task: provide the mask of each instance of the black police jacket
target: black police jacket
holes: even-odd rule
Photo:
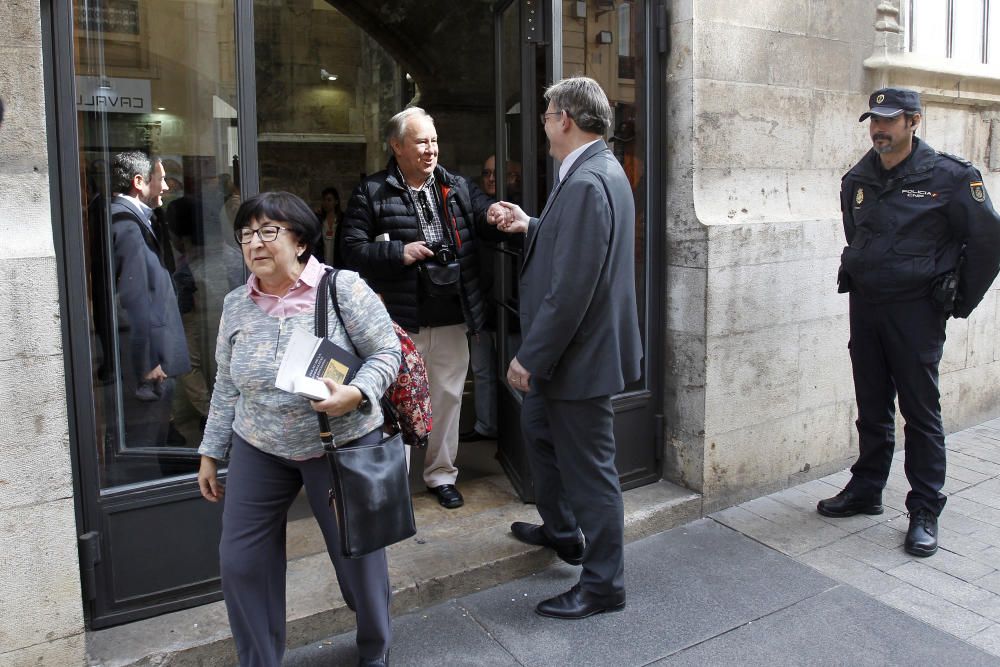
[[[1000,269],[1000,217],[994,209],[979,172],[966,160],[936,151],[914,136],[913,153],[892,178],[885,180],[877,165],[878,156],[873,149],[843,177],[841,192],[843,223],[848,246],[843,249],[840,271],[841,291],[849,290],[874,303],[906,301],[929,296],[938,277],[956,269],[964,245],[965,258],[959,277],[959,288],[953,313],[954,317],[967,317],[983,298]]]
[[[350,199],[342,221],[343,233],[341,248],[346,268],[357,271],[382,298],[391,317],[403,327],[411,331],[419,331],[419,284],[417,264],[403,265],[403,249],[407,243],[424,240],[412,198],[398,176],[398,169],[394,158],[390,158],[387,169],[369,177],[357,186]],[[438,203],[443,202],[442,212],[460,265],[460,299],[467,328],[473,334],[484,325],[485,305],[480,288],[478,254],[476,248],[475,233],[501,235],[485,222],[487,204],[471,203],[467,183],[462,177],[451,174],[439,165],[435,170]],[[375,240],[383,234],[388,234],[388,241]]]

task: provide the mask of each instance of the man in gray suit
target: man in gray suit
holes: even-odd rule
[[[519,541],[551,548],[566,562],[583,565],[579,583],[567,592],[537,604],[538,614],[558,618],[580,618],[625,607],[623,502],[616,467],[611,396],[640,377],[642,354],[634,282],[634,201],[628,178],[602,138],[612,123],[612,111],[605,93],[593,79],[576,77],[557,82],[544,93],[549,106],[541,118],[550,146],[550,154],[561,163],[558,182],[539,218],[530,218],[516,205],[503,201],[491,206],[487,219],[504,231],[527,233],[520,287],[520,320],[524,339],[506,374],[511,386],[523,392],[522,425],[533,474],[541,526],[517,521],[510,530]]]

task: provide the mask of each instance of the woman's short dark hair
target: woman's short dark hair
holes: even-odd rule
[[[300,263],[306,263],[320,241],[321,231],[320,224],[316,216],[305,202],[295,194],[283,191],[261,192],[243,202],[238,209],[233,223],[234,233],[250,225],[252,220],[265,218],[278,222],[284,222],[299,241],[305,243],[307,247],[299,258]]]
[[[323,189],[321,193],[321,197],[324,197],[329,194],[333,196],[335,200],[339,202],[340,198],[338,190],[334,187],[331,186]]]

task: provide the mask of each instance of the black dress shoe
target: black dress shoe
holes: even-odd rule
[[[542,616],[564,619],[582,619],[599,613],[624,610],[625,604],[625,591],[612,595],[598,595],[582,590],[578,584],[567,592],[539,603],[536,608],[536,613]]]
[[[377,658],[369,658],[359,657],[358,664],[359,667],[387,667],[389,663],[388,660],[388,650],[385,655]]]
[[[862,496],[845,488],[834,497],[820,500],[817,505],[818,513],[827,517],[840,518],[849,517],[861,513],[869,515],[881,515],[884,511],[882,503],[881,494]]]
[[[580,565],[583,561],[585,546],[584,540],[572,543],[558,543],[545,532],[543,526],[524,522],[514,522],[509,529],[516,539],[527,544],[546,547],[555,550],[560,559],[571,565]]]
[[[937,532],[938,534],[937,517],[930,510],[921,508],[910,514],[909,526],[904,544],[905,551],[919,557],[925,557],[933,555],[938,549]]]
[[[452,509],[460,507],[464,505],[464,500],[462,495],[454,485],[448,484],[432,487],[428,487],[428,491],[437,497],[440,504],[445,508]]]

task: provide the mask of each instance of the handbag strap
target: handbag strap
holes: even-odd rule
[[[324,272],[317,289],[314,317],[314,323],[315,335],[321,339],[327,337],[328,320],[328,300],[326,296],[331,279],[331,272],[335,278],[337,269],[329,269]],[[330,451],[337,448],[333,438],[328,415],[324,412],[316,411],[318,420],[321,440],[325,451]],[[339,318],[339,309],[335,301],[335,306]],[[335,293],[333,289],[329,289],[330,293]]]
[[[340,309],[336,282],[339,269],[327,269],[321,279],[317,289],[314,319],[315,335],[321,338],[327,337],[328,310],[328,303],[332,302],[335,314],[356,353],[357,349],[352,340],[348,329],[342,318]],[[337,449],[333,439],[328,416],[322,412],[317,412],[320,430],[320,437],[326,451]],[[380,399],[380,404],[385,420],[389,422],[394,431],[398,433],[400,429],[397,410],[384,394]],[[329,292],[329,300],[325,297]]]

